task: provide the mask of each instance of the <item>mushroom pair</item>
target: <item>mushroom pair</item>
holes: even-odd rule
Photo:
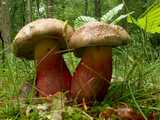
[[[118,26],[104,23],[100,22],[91,22],[84,25],[74,32],[71,26],[67,25],[64,35],[65,23],[59,20],[55,19],[41,19],[30,23],[20,30],[20,31],[15,38],[13,45],[14,51],[16,56],[20,57],[24,57],[30,59],[34,58],[37,68],[37,72],[36,85],[40,96],[48,96],[53,94],[59,91],[64,91],[68,90],[72,98],[81,103],[84,98],[88,102],[95,100],[101,101],[104,97],[110,84],[112,73],[112,48],[120,45],[124,45],[128,43],[129,37],[128,33],[122,28]],[[71,76],[62,56],[58,51],[66,49],[66,42],[68,42],[69,47],[74,50],[75,54],[79,57],[81,57],[81,60],[73,76]]]
[[[69,39],[73,31],[72,27],[68,25],[66,26],[66,30],[64,31],[65,27],[65,23],[61,20],[53,19],[47,18],[49,19],[40,19],[30,23],[23,27],[16,36],[14,41],[13,42],[13,49],[16,56],[29,59],[33,59],[35,60],[36,68],[36,86],[38,91],[38,95],[43,96],[48,96],[52,95],[58,91],[68,91],[70,90],[71,80],[72,78],[68,69],[64,61],[61,53],[58,52],[61,50],[66,49],[66,42],[65,40]]]

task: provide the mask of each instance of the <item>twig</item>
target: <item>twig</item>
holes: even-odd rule
[[[0,32],[0,38],[2,42],[2,51],[4,51],[5,48],[4,45],[4,39],[3,39],[1,31]],[[2,54],[2,63],[6,62],[5,61],[5,56],[4,52]]]

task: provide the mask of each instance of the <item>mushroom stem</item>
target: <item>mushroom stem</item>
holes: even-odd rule
[[[36,71],[37,71],[36,85],[38,90],[38,95],[43,96],[47,96],[52,95],[55,93],[59,91],[65,91],[70,89],[70,84],[71,76],[69,71],[65,63],[61,54],[57,53],[59,49],[57,48],[57,44],[54,42],[50,40],[44,40],[40,42],[39,43],[35,49],[35,58],[37,67]]]
[[[112,48],[110,47],[89,47],[85,49],[82,56],[81,61],[77,68],[75,73],[74,74],[71,86],[71,95],[76,101],[81,102],[84,97],[87,102],[88,102],[92,100],[96,100],[101,101],[105,97],[107,90],[107,89],[109,86],[112,74]]]

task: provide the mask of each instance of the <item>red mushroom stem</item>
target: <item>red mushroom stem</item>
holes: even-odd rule
[[[59,50],[56,43],[50,40],[46,40],[41,42],[37,45],[35,51],[35,57],[37,64],[37,72],[36,85],[40,96],[49,96],[59,91],[69,91],[70,89],[71,76],[69,71],[64,61],[62,56],[59,52]]]
[[[107,90],[107,89],[109,86],[112,74],[112,48],[110,47],[87,47],[83,52],[83,53],[80,64],[78,66],[75,73],[74,74],[71,86],[71,95],[76,101],[81,102],[84,97],[86,101],[89,102],[94,99],[95,100],[101,101],[105,97]]]

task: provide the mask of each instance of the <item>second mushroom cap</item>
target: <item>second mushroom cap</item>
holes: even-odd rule
[[[129,37],[130,38],[127,32],[121,27],[117,25],[109,24],[101,22],[89,22],[81,27],[77,30],[75,31],[71,38],[69,42],[70,47],[73,48],[77,49],[77,48],[93,46],[103,46],[114,47],[122,45],[126,45],[129,41]]]

